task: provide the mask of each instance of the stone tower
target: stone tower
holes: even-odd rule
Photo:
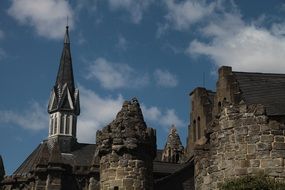
[[[177,163],[182,160],[182,159],[184,155],[184,148],[182,144],[178,133],[177,132],[176,127],[173,125],[170,130],[166,144],[162,154],[162,161],[167,162]]]
[[[75,87],[73,74],[72,63],[68,27],[67,25],[64,40],[64,45],[60,61],[60,64],[55,84],[52,90],[48,106],[48,113],[50,114],[49,131],[48,139],[51,145],[56,141],[58,141],[60,148],[61,152],[69,152],[72,145],[72,143],[76,142],[76,131],[77,117],[80,113],[79,98],[79,91]]]
[[[105,127],[100,131],[97,131],[96,137],[97,149],[97,154],[100,159],[100,189],[103,190],[107,189],[110,190],[125,190],[127,189],[140,190],[144,189],[153,190],[153,178],[152,174],[153,164],[153,160],[156,155],[156,134],[155,130],[151,128],[147,128],[146,124],[144,120],[140,106],[137,100],[133,99],[132,101],[125,101],[122,108],[117,115],[115,120]]]

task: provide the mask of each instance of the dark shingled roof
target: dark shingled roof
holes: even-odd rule
[[[238,72],[233,72],[238,83],[242,94],[242,99],[248,104],[261,104],[265,106],[267,115],[273,116],[276,115],[285,115],[285,74],[280,74],[260,73]]]
[[[177,168],[175,172],[172,173],[172,174],[162,178],[155,181],[155,188],[153,189],[160,190],[174,190],[172,189],[181,190],[194,190],[194,160],[192,156],[186,163],[182,164],[179,165],[181,166]]]
[[[94,144],[90,144],[78,143],[70,153],[61,153],[61,161],[66,164],[70,164],[71,166],[90,167],[92,162],[96,147],[96,145]],[[36,147],[36,148],[21,165],[14,173],[16,175],[22,175],[27,174],[35,168],[39,164],[43,154],[47,154],[43,152],[45,146],[47,146],[47,141],[45,141]],[[48,154],[51,154],[51,150],[50,153]]]
[[[93,159],[96,148],[96,144],[91,144],[77,143],[73,149],[70,153],[61,153],[61,162],[71,165],[73,167],[80,167],[89,168],[92,164]],[[43,141],[43,142],[36,147],[36,148],[21,165],[14,173],[14,175],[23,175],[27,174],[33,170],[39,164],[47,163],[50,159],[53,156],[51,155],[54,150],[48,150],[48,146],[47,141]],[[153,172],[163,176],[169,175],[182,168],[183,164],[170,163],[166,162],[161,162],[161,154],[162,150],[158,150],[157,158],[155,160],[153,164]]]

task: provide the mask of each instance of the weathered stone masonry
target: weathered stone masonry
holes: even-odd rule
[[[156,137],[155,130],[146,126],[138,101],[134,98],[133,100],[124,102],[122,109],[117,115],[116,119],[100,131],[97,132],[96,138],[98,150],[97,154],[100,158],[100,190],[138,190],[147,189],[149,190],[153,189],[153,178],[152,176],[153,160],[156,154]]]
[[[285,127],[284,122],[270,118],[266,115],[264,107],[261,105],[254,105],[248,106],[242,103],[239,105],[235,105],[229,104],[224,106],[219,117],[212,122],[207,131],[208,141],[205,145],[197,145],[195,148],[195,186],[197,190],[202,189],[217,189],[219,185],[229,178],[251,174],[256,174],[263,173],[277,179],[285,177],[284,161],[285,155],[285,145],[284,141]]]

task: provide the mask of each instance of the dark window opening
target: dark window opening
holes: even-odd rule
[[[116,186],[115,185],[114,190],[119,190],[119,188],[120,187]]]
[[[200,139],[201,137],[201,132],[200,121],[200,117],[198,117],[197,120],[197,132],[198,130],[197,138]]]
[[[193,123],[193,140],[195,143],[196,139],[196,120],[194,120]]]
[[[222,111],[221,110],[221,102],[218,102],[218,112]]]

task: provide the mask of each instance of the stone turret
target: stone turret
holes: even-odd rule
[[[153,164],[152,162],[156,155],[156,134],[155,130],[151,128],[147,128],[146,124],[144,121],[138,100],[134,99],[131,101],[125,101],[121,110],[117,115],[115,120],[105,127],[100,131],[97,131],[96,137],[97,149],[97,154],[100,159],[100,189],[115,189],[119,190],[124,189],[133,189],[137,190],[146,189],[150,190],[153,189],[153,178],[152,174]]]
[[[167,162],[177,163],[182,160],[184,153],[184,148],[182,144],[178,133],[174,125],[172,125],[165,147],[162,154],[162,161]]]

